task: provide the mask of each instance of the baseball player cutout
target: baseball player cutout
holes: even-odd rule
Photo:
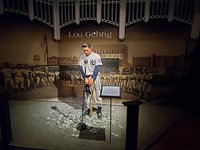
[[[94,52],[93,53],[92,46],[88,43],[84,43],[83,42],[82,47],[84,53],[80,56],[78,63],[79,69],[83,78],[85,79],[84,91],[84,95],[86,107],[86,109],[83,113],[83,116],[88,115],[89,115],[90,111],[95,111],[97,112],[98,119],[102,117],[102,99],[100,96],[101,85],[100,76],[100,66],[102,65],[102,61],[100,55]],[[90,104],[92,96],[94,99],[94,107],[90,110],[91,109]]]

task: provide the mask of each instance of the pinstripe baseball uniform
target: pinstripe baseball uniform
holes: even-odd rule
[[[85,75],[85,77],[87,77],[92,76],[90,77],[94,78],[94,84],[93,84],[95,89],[94,100],[97,106],[99,106],[102,102],[102,98],[100,97],[101,83],[100,78],[100,74],[99,70],[96,76],[95,73],[95,67],[97,66],[101,66],[102,64],[101,58],[99,54],[92,52],[91,54],[87,56],[88,55],[82,54],[80,57],[78,64],[80,66],[83,68],[83,71]],[[89,95],[85,93],[85,98],[86,106],[89,110],[90,99],[91,95],[90,93]]]

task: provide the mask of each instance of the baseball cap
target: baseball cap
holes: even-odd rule
[[[83,43],[82,45],[82,49],[83,47],[87,47],[91,48],[91,44],[87,43]]]

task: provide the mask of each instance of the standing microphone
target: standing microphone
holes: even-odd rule
[[[82,107],[82,111],[81,122],[78,124],[77,129],[77,130],[81,130],[79,131],[86,129],[87,125],[83,122],[83,113],[84,109],[85,105],[84,107],[85,99],[86,98],[83,98]],[[86,82],[85,84],[86,72],[86,67],[88,63],[88,59],[84,59],[83,63],[84,61],[84,69],[85,73],[84,80],[84,84],[83,97],[85,97],[85,90],[86,92],[85,88]]]

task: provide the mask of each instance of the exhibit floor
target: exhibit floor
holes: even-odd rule
[[[99,120],[95,112],[92,117],[84,117],[83,121],[85,122],[88,127],[91,127],[105,129],[105,139],[85,138],[80,138],[80,131],[76,129],[77,126],[82,120],[81,116],[80,101],[72,98],[68,98],[68,103],[62,101],[57,98],[52,98],[48,99],[42,99],[38,101],[34,99],[28,100],[9,100],[12,132],[12,140],[11,145],[16,145],[24,147],[29,147],[49,149],[60,150],[86,150],[90,149],[101,150],[101,149],[108,150],[125,150],[126,130],[126,107],[120,103],[124,100],[112,100],[112,123],[110,127],[110,101],[105,99],[103,106],[103,117]],[[180,108],[175,106],[157,105],[151,102],[145,102],[140,105],[139,114],[138,146],[138,150],[143,150],[163,134],[166,130],[170,128],[179,117],[183,114],[183,110]],[[94,135],[98,130],[93,130]],[[51,109],[56,108],[58,109]]]

